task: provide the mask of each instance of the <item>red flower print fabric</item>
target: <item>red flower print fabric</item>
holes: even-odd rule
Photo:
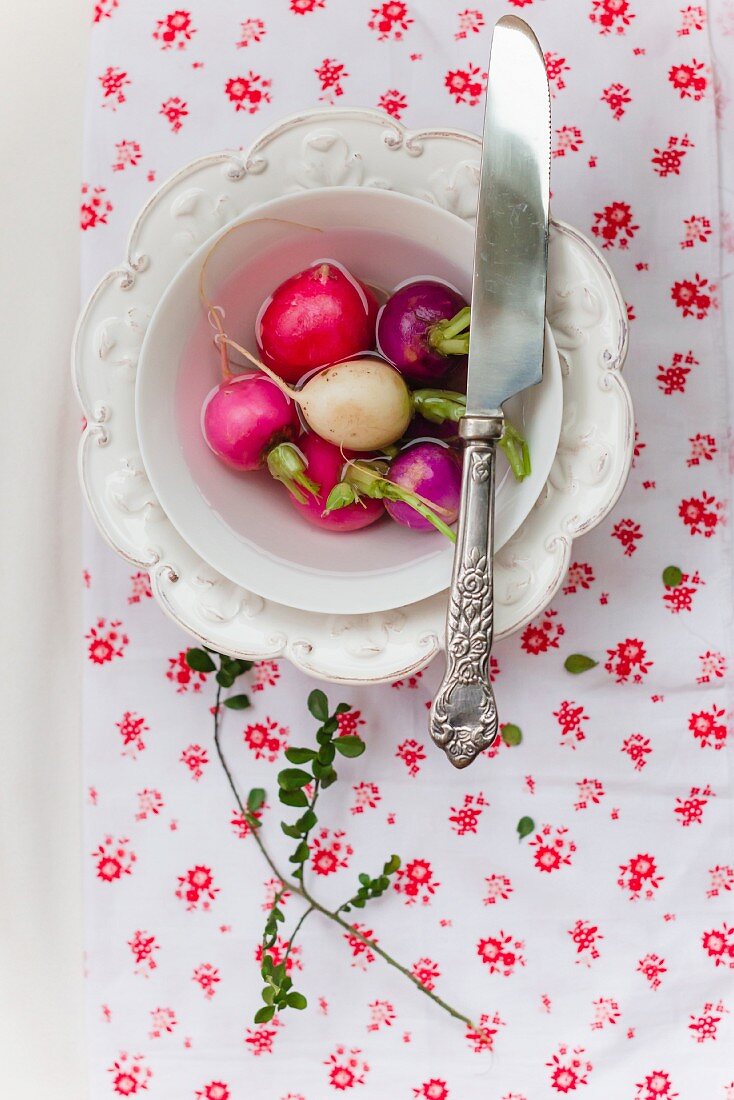
[[[339,716],[339,736],[364,738],[366,754],[339,762],[340,782],[321,796],[305,872],[315,896],[336,908],[395,851],[402,862],[384,895],[334,929],[314,913],[288,949],[302,902],[286,892],[274,952],[309,999],[308,1009],[258,1024],[263,923],[280,889],[223,777],[212,735],[215,677],[185,664],[188,639],[159,611],[146,570],[117,558],[86,522],[82,648],[86,672],[84,839],[90,1100],[352,1100],[734,1100],[734,864],[731,847],[731,614],[730,401],[723,353],[734,296],[734,0],[508,0],[507,4],[429,0],[245,0],[93,1],[85,163],[78,197],[86,295],[104,272],[119,265],[131,223],[154,190],[189,161],[224,148],[244,148],[283,117],[309,109],[352,108],[377,109],[387,125],[481,131],[492,26],[508,11],[532,22],[545,55],[552,99],[553,216],[580,229],[613,268],[628,306],[631,345],[625,373],[635,405],[635,463],[619,506],[574,548],[553,606],[495,645],[491,666],[504,739],[463,773],[452,769],[427,735],[427,708],[441,676],[441,660],[388,686],[325,688],[332,706],[343,698],[354,709]],[[304,702],[314,684],[285,660],[257,660],[242,684],[251,706],[222,714],[222,744],[240,789],[268,792],[255,814],[280,861],[290,852],[275,778],[289,746],[307,744],[316,729]],[[590,439],[600,457],[591,486],[605,482],[604,425],[588,423],[577,409],[579,445]],[[421,989],[450,1002],[473,1023],[451,1020]],[[413,980],[386,967],[381,950],[393,953]],[[590,658],[580,675],[563,667],[573,654]],[[435,166],[418,150],[412,166],[426,165],[426,190]],[[596,324],[598,302],[583,306]],[[533,824],[518,841],[523,816]]]

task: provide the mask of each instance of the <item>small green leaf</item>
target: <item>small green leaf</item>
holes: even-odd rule
[[[580,654],[572,654],[564,661],[564,667],[570,674],[579,674],[589,670],[597,666],[598,662],[587,656]]]
[[[306,763],[312,760],[316,757],[316,753],[313,749],[297,748],[290,748],[285,751],[285,756],[288,761],[294,764],[301,764]]]
[[[338,752],[344,757],[353,758],[361,756],[364,752],[366,748],[366,744],[361,738],[353,736],[345,736],[336,739],[333,743]]]
[[[338,777],[336,771],[332,768],[330,768],[325,776],[321,780],[321,788],[326,789],[336,782]]]
[[[329,717],[323,724],[321,728],[324,732],[330,735],[338,730],[338,723],[337,719],[333,717]]]
[[[289,858],[290,862],[300,864],[306,862],[309,856],[310,852],[308,844],[305,841],[301,841],[293,853]]]
[[[215,664],[207,652],[202,649],[196,648],[192,648],[187,650],[185,659],[188,666],[195,671],[205,673],[209,673],[215,670]]]
[[[351,903],[355,908],[365,908],[365,903],[364,899],[359,897],[355,897]]]
[[[253,662],[240,659],[232,659],[230,660],[223,660],[224,665],[236,678],[246,672],[252,669]]]
[[[302,831],[297,824],[291,825],[281,821],[281,831],[287,836],[294,839],[299,839]]]
[[[271,912],[276,922],[284,922],[285,916],[282,911],[276,908],[272,908]]]
[[[299,1010],[302,1010],[306,1008],[308,1003],[306,997],[302,994],[294,991],[289,993],[286,1002],[289,1007]]]
[[[220,669],[217,673],[215,677],[218,684],[223,688],[227,689],[233,686],[236,677],[226,669]]]
[[[312,765],[312,771],[315,778],[321,781],[327,776],[332,769],[330,765],[322,764],[317,758]]]
[[[266,1023],[273,1019],[275,1012],[274,1006],[270,1005],[265,1005],[257,1011],[254,1017],[254,1023],[257,1024]]]
[[[247,798],[247,809],[252,813],[254,813],[264,805],[266,798],[266,791],[261,788],[254,788],[249,791]]]
[[[225,707],[234,710],[243,710],[250,707],[250,698],[245,694],[240,694],[238,695],[232,696],[224,700]]]
[[[668,566],[663,572],[662,577],[664,586],[673,588],[678,586],[682,583],[683,577],[681,569],[676,566]]]
[[[278,796],[281,803],[288,806],[297,808],[306,807],[308,804],[308,798],[302,790],[295,790],[289,791],[280,789]]]
[[[532,818],[525,816],[518,821],[517,830],[519,840],[521,840],[532,833],[535,829],[535,824]]]
[[[522,734],[521,730],[517,725],[511,724],[507,724],[502,727],[501,732],[502,741],[509,747],[513,747],[519,745],[522,741]]]
[[[371,882],[371,879],[369,875],[365,873],[360,873],[358,876],[358,881],[365,886],[369,886]]]
[[[307,704],[309,711],[315,719],[321,722],[325,722],[329,717],[328,702],[326,695],[319,689],[315,689],[308,696]]]
[[[273,963],[272,956],[268,954],[264,954],[262,958],[261,969],[261,974],[265,977],[271,977],[273,972]]]
[[[317,817],[313,810],[308,810],[299,818],[295,824],[296,828],[302,833],[310,831],[317,823]]]
[[[274,998],[275,994],[274,990],[272,986],[265,986],[262,991],[262,999],[266,1005],[272,1005]]]
[[[290,791],[297,790],[311,783],[312,777],[309,773],[302,769],[296,768],[288,768],[278,772],[278,784],[283,790]]]
[[[279,963],[273,970],[273,978],[276,984],[280,986],[286,978],[285,965],[284,963]]]
[[[318,753],[318,760],[320,764],[328,766],[333,763],[336,754],[336,750],[332,742],[330,741],[321,747]]]
[[[335,712],[336,715],[349,712],[352,708],[350,704],[344,703],[342,702],[337,705]]]
[[[394,874],[400,867],[401,861],[399,856],[394,853],[384,865],[383,870],[386,875]]]

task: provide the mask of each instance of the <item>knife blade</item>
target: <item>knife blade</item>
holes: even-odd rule
[[[492,42],[485,116],[475,251],[468,371],[467,415],[488,415],[496,412],[506,399],[542,379],[550,182],[550,94],[543,54],[534,33],[523,20],[509,15],[497,22]]]
[[[504,17],[495,26],[490,60],[479,193],[470,335],[466,415],[458,423],[464,447],[461,500],[446,630],[447,669],[431,708],[430,734],[456,768],[465,768],[498,737],[498,712],[488,673],[494,626],[493,573],[495,448],[505,426],[501,403],[516,393],[542,380],[550,181],[550,97],[543,55],[531,28],[517,17]]]

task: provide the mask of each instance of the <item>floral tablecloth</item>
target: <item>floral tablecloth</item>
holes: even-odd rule
[[[734,922],[728,676],[731,557],[727,519],[729,480],[720,246],[734,250],[731,221],[719,214],[717,105],[727,143],[734,111],[712,68],[712,32],[721,61],[732,54],[734,6],[648,0],[387,0],[183,0],[184,7],[136,0],[96,0],[80,225],[84,233],[84,292],[121,257],[128,224],[152,190],[188,159],[220,148],[243,146],[282,115],[316,104],[374,105],[408,125],[480,128],[491,26],[509,11],[531,20],[545,49],[553,96],[553,212],[595,238],[617,273],[629,305],[632,335],[627,374],[638,414],[635,461],[628,488],[610,519],[579,543],[561,595],[536,622],[496,647],[495,683],[504,721],[522,729],[520,745],[500,745],[466,772],[454,772],[429,743],[426,711],[440,668],[383,688],[331,690],[355,708],[341,722],[368,742],[366,755],[342,763],[340,782],[326,795],[309,862],[313,889],[336,904],[394,850],[403,860],[389,893],[365,910],[361,926],[430,988],[486,1028],[482,1037],[450,1018],[354,938],[311,916],[288,961],[311,1006],[276,1023],[252,1024],[261,989],[255,959],[274,882],[235,806],[211,745],[213,677],[186,669],[185,638],[154,606],[147,578],[118,559],[89,527],[86,548],[86,937],[92,1098],[148,1095],[151,1100],[323,1100],[339,1093],[395,1100],[536,1100],[565,1095],[594,1100],[730,1100],[734,1095]],[[313,736],[305,699],[314,684],[282,662],[259,662],[249,675],[252,707],[225,717],[223,741],[240,787],[269,789],[262,828],[282,860],[289,851],[273,789],[285,747]],[[598,666],[578,677],[563,670],[570,652],[592,656]],[[301,909],[291,897],[280,951]],[[523,815],[533,818],[533,831],[519,843],[515,826]]]

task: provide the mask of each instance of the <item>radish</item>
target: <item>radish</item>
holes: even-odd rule
[[[256,336],[263,362],[285,380],[294,383],[310,370],[343,360],[374,347],[377,303],[371,291],[356,279],[340,263],[324,259],[282,282],[263,304],[256,320]]]
[[[438,435],[449,441],[453,441],[458,434],[447,429],[447,424],[458,422],[466,413],[466,394],[452,391],[432,389],[419,389],[412,393],[413,404],[418,418],[438,426]],[[521,481],[532,472],[529,448],[521,432],[505,419],[502,436],[498,442],[503,451],[517,481]],[[413,422],[411,426],[411,434],[415,434]]]
[[[429,383],[443,379],[449,372],[459,366],[468,352],[470,309],[465,300],[453,287],[436,279],[418,279],[406,283],[396,289],[379,311],[377,325],[377,346],[382,355],[412,381]]]
[[[204,439],[214,454],[229,467],[240,472],[253,471],[266,466],[273,477],[284,483],[296,500],[306,500],[301,488],[315,496],[319,488],[305,473],[307,463],[292,442],[299,434],[300,426],[295,405],[271,380],[254,371],[224,380],[209,393],[202,408],[201,422]]]
[[[451,451],[441,444],[429,442],[418,444],[397,456],[391,463],[381,460],[371,462],[362,460],[348,462],[344,471],[343,480],[334,487],[327,498],[325,512],[329,514],[366,499],[385,500],[389,514],[398,522],[415,529],[429,530],[432,526],[455,543],[456,535],[447,524],[455,521],[458,514],[461,480],[461,469]]]
[[[340,481],[345,464],[345,456],[338,448],[312,433],[306,433],[301,438],[298,445],[306,461],[309,473],[318,484],[320,492],[301,501],[291,497],[293,505],[307,521],[323,529],[344,532],[354,531],[369,526],[384,515],[384,506],[380,500],[370,499],[351,503],[337,510],[325,512],[327,498],[333,489]],[[346,459],[352,456],[347,452]]]
[[[273,371],[239,344],[223,335],[220,342],[234,349],[259,368],[281,389],[282,393],[297,404],[306,423],[316,434],[339,447],[361,452],[380,450],[401,438],[408,427],[413,411],[411,395],[404,378],[396,369],[376,355],[359,357],[337,363],[314,374],[297,390],[292,388]]]
[[[437,442],[417,442],[400,453],[391,463],[388,476],[392,483],[415,494],[438,511],[447,524],[453,524],[458,517],[461,491],[461,464],[455,453],[448,447]],[[409,503],[401,499],[393,500],[388,498],[386,502],[387,512],[395,521],[415,530],[432,530],[433,522]]]

